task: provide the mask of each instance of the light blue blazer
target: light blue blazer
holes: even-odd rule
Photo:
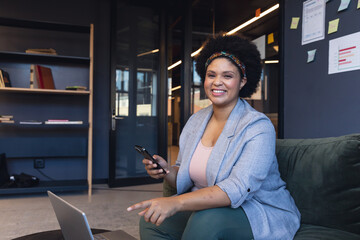
[[[245,100],[239,99],[236,106],[231,113],[212,151],[207,164],[206,174],[208,186],[218,185],[230,198],[232,208],[242,207],[246,213],[252,229],[255,240],[289,240],[293,238],[300,225],[300,214],[290,194],[286,189],[285,183],[280,177],[275,151],[276,138],[274,128],[270,120],[263,114],[258,112],[249,105]],[[180,166],[177,177],[177,187],[178,195],[187,192],[194,186],[189,174],[189,166],[192,156],[212,114],[212,105],[192,115],[186,124],[180,136],[180,148],[176,165]]]

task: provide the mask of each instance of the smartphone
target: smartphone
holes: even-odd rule
[[[149,154],[145,148],[141,146],[137,145],[135,145],[135,150],[141,154],[143,155],[143,157],[147,159],[152,161],[156,165],[155,169],[162,169],[164,174],[165,172],[166,174],[166,170],[162,167],[157,162],[152,156],[153,155]]]

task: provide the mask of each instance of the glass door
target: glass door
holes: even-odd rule
[[[141,161],[143,157],[135,151],[134,145],[140,145],[146,148],[150,154],[154,154],[158,153],[158,107],[157,99],[159,79],[158,77],[159,61],[159,16],[154,10],[148,7],[135,6],[118,0],[113,20],[116,24],[112,39],[113,40],[112,75],[112,127],[110,137],[110,154],[109,185],[113,187],[118,186],[141,184],[152,181],[148,176]]]

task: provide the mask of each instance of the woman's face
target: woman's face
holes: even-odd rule
[[[215,58],[208,66],[206,72],[204,84],[205,93],[215,107],[233,107],[236,105],[238,98],[240,89],[246,84],[246,80],[241,81],[241,78],[239,70],[231,61],[225,58]]]

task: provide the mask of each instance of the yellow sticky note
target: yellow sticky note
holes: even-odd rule
[[[358,0],[357,9],[359,9],[360,7],[360,0]]]
[[[339,19],[340,18],[333,20],[329,22],[328,33],[329,34],[336,32],[337,32],[338,29]]]
[[[271,33],[268,35],[267,42],[269,44],[270,44],[274,42],[274,35],[275,34]]]
[[[298,17],[293,17],[292,20],[291,24],[290,29],[297,29],[300,18]]]

